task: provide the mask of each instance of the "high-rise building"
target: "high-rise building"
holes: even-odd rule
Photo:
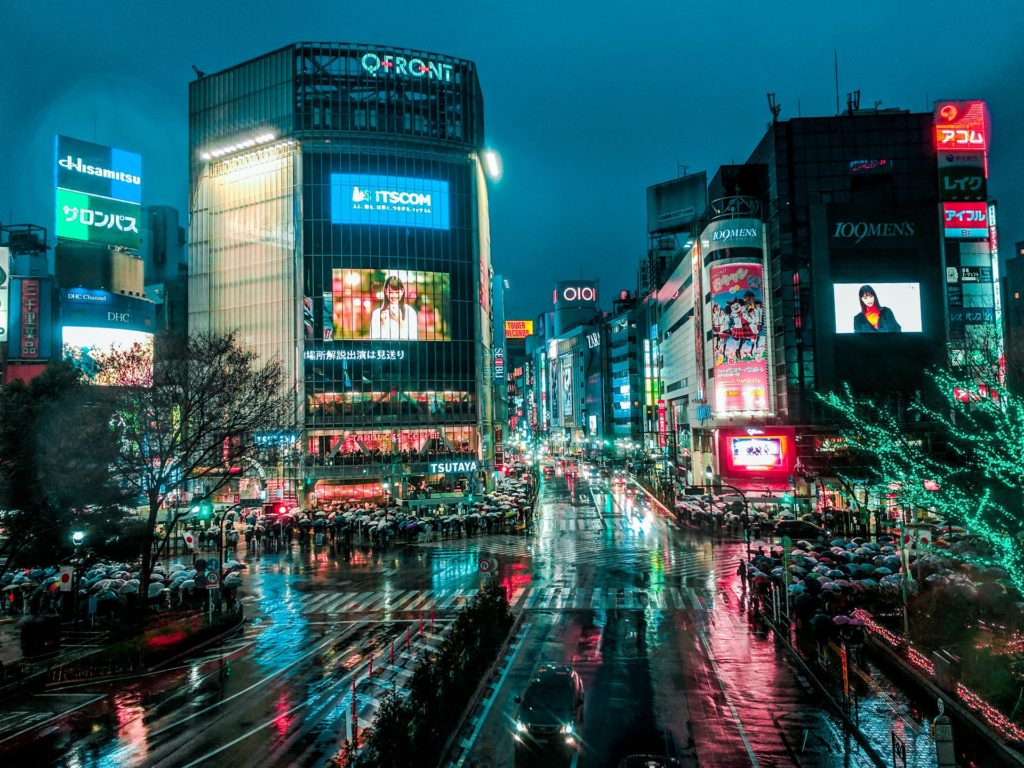
[[[834,467],[840,427],[817,395],[844,385],[899,406],[936,395],[926,372],[935,365],[974,363],[1000,318],[994,205],[987,204],[988,117],[983,102],[939,102],[933,114],[896,109],[850,110],[842,115],[773,122],[745,164],[720,167],[708,185],[707,206],[685,244],[676,232],[677,250],[666,262],[667,276],[640,301],[646,312],[638,314],[646,383],[651,378],[658,415],[646,414],[645,433],[656,432],[659,446],[673,450],[678,468],[688,466],[688,481],[702,483],[708,473],[754,492],[791,491],[823,508],[835,503],[821,475]]]
[[[296,401],[307,491],[313,487],[319,500],[378,496],[384,488],[430,485],[473,490],[489,477],[494,455],[491,366],[479,364],[491,358],[491,274],[487,193],[483,167],[483,101],[474,63],[445,55],[364,45],[299,42],[190,83],[190,144],[189,329],[235,332],[264,359],[280,359]]]

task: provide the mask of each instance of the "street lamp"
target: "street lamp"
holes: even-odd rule
[[[72,613],[73,623],[77,628],[78,622],[77,606],[78,586],[80,580],[79,573],[81,565],[79,557],[79,549],[85,539],[86,534],[82,531],[73,531],[71,537],[74,548],[73,558],[72,587]]]

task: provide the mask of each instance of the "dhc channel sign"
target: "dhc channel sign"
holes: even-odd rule
[[[449,208],[449,186],[447,181],[415,178],[360,174],[331,174],[331,219],[334,224],[354,224],[413,227],[448,230],[450,225]]]

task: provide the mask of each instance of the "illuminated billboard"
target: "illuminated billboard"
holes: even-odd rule
[[[135,249],[139,247],[140,241],[139,223],[141,207],[136,204],[58,188],[57,199],[56,236],[61,238]]]
[[[132,203],[141,205],[141,155],[132,152],[57,135],[56,144],[56,184],[58,188]]]
[[[764,298],[763,265],[757,262],[733,262],[725,264],[714,263],[709,269],[711,299],[711,321],[714,367],[715,411],[720,414],[769,411],[768,381],[767,334]]]
[[[777,426],[767,427],[721,428],[718,433],[720,462],[723,476],[773,477],[782,478],[788,477],[793,471],[796,461],[795,430],[791,427]]]
[[[522,339],[534,334],[534,325],[532,320],[506,320],[504,324],[505,334],[506,339]]]
[[[141,385],[152,383],[153,333],[122,328],[100,328],[89,326],[65,326],[62,330],[62,345],[64,358],[76,366],[90,383],[106,386]],[[135,347],[139,354],[125,355]]]
[[[978,166],[939,166],[939,196],[941,201],[987,201],[987,183],[983,167]]]
[[[964,203],[942,203],[943,217],[944,237],[954,239],[988,239],[988,211],[986,202],[968,202]]]
[[[376,269],[333,269],[332,278],[330,325],[324,327],[324,340],[450,341],[451,337],[450,320],[451,316],[450,277],[448,273]]]
[[[573,423],[575,394],[574,393],[572,364],[573,366],[573,354],[567,354],[560,357],[560,384],[562,396],[561,411],[562,425],[567,426]]]
[[[919,333],[923,332],[920,283],[893,283],[875,282],[871,283],[837,283],[833,284],[834,302],[837,334],[870,334]]]
[[[331,220],[333,224],[393,226],[448,230],[450,225],[449,186],[448,181],[429,179],[367,174],[331,173]]]
[[[984,152],[989,149],[990,139],[990,130],[987,106],[984,101],[947,101],[937,103],[934,116],[934,132],[936,149],[941,152],[949,150],[960,151]]]
[[[10,285],[10,253],[9,248],[4,247],[0,247],[0,343],[5,343],[7,340]]]

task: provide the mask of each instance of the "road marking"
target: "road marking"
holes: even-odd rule
[[[753,768],[759,768],[759,764],[753,751],[739,717],[737,710],[733,704],[723,680],[720,674],[704,630],[700,628],[698,635],[704,648],[707,658],[722,691],[725,700],[732,714],[740,735],[745,747]]]
[[[340,641],[353,634],[359,626],[369,623],[363,620],[338,636],[329,638],[299,658],[259,680],[241,691],[219,700],[213,704],[190,714],[140,738],[150,739],[210,711],[263,685],[282,674],[294,666],[315,655],[331,644]],[[135,739],[132,744],[137,743],[139,739]]]
[[[1,739],[0,744],[1,744],[36,730],[46,724],[66,716],[105,697],[104,693],[93,697],[71,708],[55,714],[44,720],[36,722],[24,729]]]
[[[531,624],[525,623],[522,628],[522,633],[510,657],[495,686],[493,694],[488,698],[483,710],[479,715],[463,752],[455,764],[455,768],[461,768],[470,753],[494,703],[503,687],[508,676],[521,650],[525,644],[525,640],[531,629]]]

